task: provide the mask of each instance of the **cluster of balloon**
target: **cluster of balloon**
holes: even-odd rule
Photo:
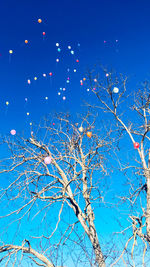
[[[113,90],[114,93],[118,93],[119,91],[120,90],[116,87],[114,87]]]
[[[137,142],[134,143],[134,148],[137,149],[140,147],[139,143]]]
[[[12,129],[10,132],[11,135],[16,135],[16,130]]]
[[[52,159],[50,158],[52,157],[48,156],[44,158],[44,162],[47,166],[48,165],[50,164]]]
[[[86,134],[88,138],[91,138],[92,136],[92,132],[88,131]]]

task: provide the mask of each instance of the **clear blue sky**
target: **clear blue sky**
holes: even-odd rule
[[[84,76],[85,71],[98,62],[108,66],[114,67],[118,72],[122,72],[130,76],[133,80],[135,85],[144,78],[149,77],[150,73],[150,69],[149,65],[150,59],[150,17],[149,15],[150,5],[149,1],[139,1],[95,0],[91,1],[77,0],[51,1],[47,0],[37,1],[33,0],[19,1],[2,0],[0,10],[0,104],[1,108],[0,113],[0,129],[3,133],[7,133],[13,128],[19,131],[25,128],[31,121],[38,120],[40,116],[52,111],[67,110],[74,112],[79,109],[80,105],[84,99],[89,100],[92,96],[86,91],[87,85],[81,86],[80,81]],[[66,97],[65,101],[61,100],[63,95],[59,96],[60,87],[65,87],[67,91],[63,92]],[[60,43],[61,52],[57,52],[56,42]],[[71,55],[68,45],[72,47],[75,55]],[[30,41],[27,45],[23,42],[26,38]],[[13,49],[13,55],[9,55],[9,49]],[[70,84],[65,83],[68,76],[70,79]],[[36,21],[40,18],[42,19],[41,25]],[[27,79],[31,79],[31,85],[27,84]],[[53,72],[53,76],[49,77],[48,72]],[[48,74],[46,78],[41,75],[44,73]],[[56,58],[60,58],[60,62],[56,63]],[[46,33],[43,40],[42,31]],[[34,81],[34,76],[37,76],[38,80]],[[9,100],[9,105],[4,104]],[[78,57],[79,63],[75,62]],[[74,68],[78,71],[73,73]],[[44,100],[47,95],[48,100]],[[29,117],[25,114],[29,112]],[[66,71],[69,67],[70,72]]]

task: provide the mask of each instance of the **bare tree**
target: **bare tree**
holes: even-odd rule
[[[120,197],[123,202],[127,200],[131,203],[132,210],[129,216],[132,225],[125,230],[133,229],[133,232],[128,239],[124,248],[120,256],[116,259],[112,265],[113,266],[118,263],[118,261],[122,258],[127,249],[132,240],[133,241],[130,252],[130,255],[133,261],[133,266],[135,266],[133,255],[134,249],[137,243],[138,236],[142,241],[144,246],[142,255],[143,259],[143,267],[145,263],[144,262],[145,254],[150,244],[150,150],[149,146],[150,136],[150,86],[147,81],[142,84],[141,87],[133,92],[131,89],[126,90],[127,78],[120,74],[117,74],[113,71],[109,72],[104,68],[101,69],[87,73],[88,83],[90,86],[91,92],[95,95],[97,100],[94,104],[89,102],[87,105],[101,111],[105,116],[105,120],[108,119],[112,122],[114,117],[114,131],[116,131],[116,139],[118,139],[118,143],[114,149],[114,154],[119,164],[120,171],[125,173],[127,179],[127,183],[130,185],[129,194]],[[124,137],[124,142],[131,144],[131,148],[130,153],[128,152],[130,158],[130,162],[127,161],[121,162],[121,152],[118,157],[119,140],[122,140]],[[131,159],[133,155],[133,150],[135,150],[133,162]],[[136,176],[136,180],[132,181],[134,176]]]
[[[10,235],[13,229],[19,238],[19,227],[23,226],[23,222],[27,218],[32,223],[32,219],[36,220],[35,225],[41,224],[40,234],[30,234],[30,236],[25,237],[21,244],[14,244],[14,240],[18,242],[16,237],[11,243],[7,244],[4,239],[0,247],[0,252],[4,254],[0,261],[7,267],[12,260],[12,266],[18,265],[18,261],[22,262],[26,256],[35,264],[39,266],[54,266],[65,263],[59,261],[60,258],[59,249],[65,245],[71,246],[69,242],[74,242],[75,246],[81,246],[89,266],[105,266],[105,257],[103,254],[94,221],[95,221],[94,208],[102,201],[101,186],[100,182],[107,173],[105,168],[104,159],[104,155],[109,151],[110,143],[109,134],[102,137],[97,136],[95,128],[95,118],[88,113],[85,117],[79,120],[77,124],[70,121],[69,115],[64,116],[61,114],[56,116],[53,123],[47,119],[31,132],[31,137],[27,138],[17,135],[13,137],[5,138],[5,144],[8,144],[10,156],[1,161],[1,177],[5,178],[6,182],[6,186],[1,189],[1,220],[3,219],[7,229],[4,233],[8,233],[8,240],[11,240]],[[84,247],[83,243],[86,239],[88,237],[88,250]],[[44,229],[42,226],[45,220]],[[69,212],[70,217],[66,217]],[[16,229],[11,226],[15,225]],[[57,217],[56,222],[54,217]],[[92,132],[92,139],[90,135]],[[93,251],[95,256],[93,258]]]

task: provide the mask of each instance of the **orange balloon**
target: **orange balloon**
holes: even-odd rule
[[[26,45],[28,42],[28,40],[25,40]]]
[[[87,80],[85,79],[87,78],[83,78],[83,81]]]
[[[86,133],[87,137],[91,138],[92,136],[92,132],[89,131]]]
[[[38,19],[38,23],[42,23],[42,19]]]

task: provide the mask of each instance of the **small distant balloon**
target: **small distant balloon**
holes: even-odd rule
[[[56,43],[57,48],[59,45],[59,43]]]
[[[38,21],[38,23],[42,23],[42,19],[39,18]]]
[[[61,49],[59,48],[56,50],[59,52],[61,52]]]
[[[30,114],[29,112],[26,113],[28,117]]]
[[[71,49],[71,54],[74,55],[74,51],[72,50]]]
[[[75,72],[78,70],[74,69],[74,73]]]
[[[11,135],[15,135],[16,134],[16,130],[13,129],[10,131]]]
[[[79,127],[79,131],[82,132],[84,131],[84,129],[81,125],[81,127]]]
[[[68,46],[69,51],[71,48],[71,46]]]
[[[59,59],[57,57],[56,62],[59,62]]]
[[[140,145],[138,144],[140,143],[136,142],[134,144],[134,148],[137,149],[138,149]]]
[[[25,44],[28,44],[28,40],[25,40]]]
[[[44,37],[46,34],[45,32],[42,33]]]
[[[76,62],[79,63],[79,59],[76,59]]]
[[[87,79],[84,77],[83,80],[84,81]]]
[[[50,71],[49,76],[52,76],[52,72],[51,73]]]
[[[6,105],[8,106],[9,105],[9,101],[6,101]]]
[[[58,95],[61,95],[60,91],[59,93],[58,91]]]
[[[110,76],[108,75],[110,74],[106,73],[106,77]]]
[[[28,99],[26,97],[25,99],[26,103]]]
[[[114,93],[118,93],[119,91],[120,90],[116,87],[114,87],[113,90]]]
[[[45,97],[45,100],[48,100],[48,97]]]
[[[28,84],[31,84],[31,82],[29,78],[27,81]]]
[[[44,158],[44,163],[47,165],[51,163],[51,158],[52,157],[48,156]]]
[[[66,98],[67,97],[63,96],[63,100],[66,100]]]
[[[34,80],[37,80],[37,77],[34,77]]]
[[[89,131],[86,133],[87,137],[91,138],[92,136],[92,132]]]
[[[46,77],[46,74],[44,72],[43,77]]]
[[[13,54],[13,50],[9,50],[9,54]]]
[[[108,41],[104,40],[104,44],[105,43]]]

